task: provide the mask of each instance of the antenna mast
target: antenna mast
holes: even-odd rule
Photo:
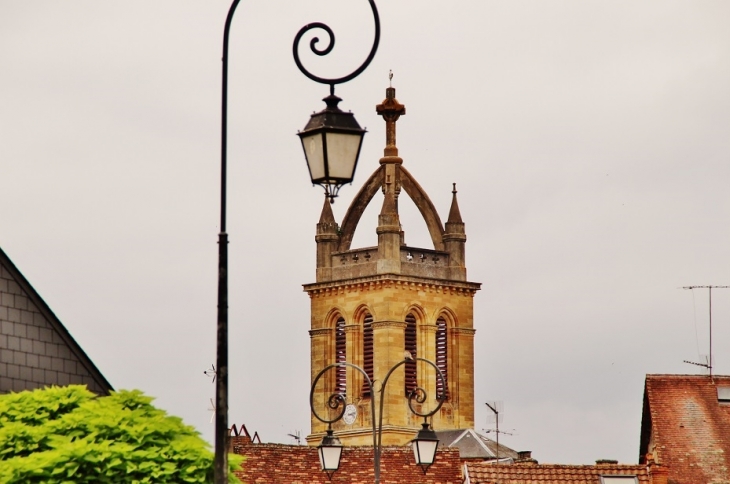
[[[499,433],[500,435],[499,426],[499,412],[497,402],[493,402],[494,406],[488,402],[484,402],[495,415],[496,431],[496,463],[499,464]]]
[[[708,368],[709,372],[709,376],[712,377],[712,365],[713,361],[712,356],[712,289],[725,288],[730,288],[730,286],[724,285],[707,285],[703,286],[685,286],[681,288],[687,290],[692,290],[698,288],[707,288],[709,293],[709,356],[707,364],[697,363],[692,362],[684,360],[685,363],[693,364],[698,366],[702,366]]]

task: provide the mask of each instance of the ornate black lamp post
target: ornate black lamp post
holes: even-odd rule
[[[327,399],[327,408],[338,412],[333,418],[328,419],[319,415],[315,409],[314,402],[315,388],[321,377],[330,370],[339,367],[350,367],[360,372],[367,383],[370,390],[370,395],[375,395],[373,384],[365,370],[358,366],[347,362],[342,362],[329,365],[319,372],[313,381],[310,393],[310,407],[314,416],[322,422],[328,424],[327,433],[318,447],[322,469],[330,476],[339,468],[342,446],[338,438],[333,435],[331,425],[343,418],[346,408],[346,397],[341,393],[334,393]],[[413,407],[413,403],[422,404],[427,400],[427,393],[423,388],[417,387],[407,395],[409,408],[413,414],[424,418],[422,428],[411,442],[416,462],[426,472],[427,468],[434,462],[438,444],[438,440],[434,431],[430,429],[427,419],[439,411],[445,399],[437,398],[438,405],[429,413],[421,413]],[[446,388],[446,381],[441,371],[436,364],[426,359],[417,357],[415,358],[406,358],[392,367],[386,375],[379,390],[380,396],[380,411],[377,426],[375,416],[375,397],[371,398],[371,408],[374,457],[374,484],[380,484],[380,460],[382,445],[382,437],[384,394],[390,376],[399,367],[409,362],[416,361],[423,361],[434,368],[443,388]]]
[[[374,0],[368,0],[374,15],[375,27],[374,43],[365,62],[349,75],[334,79],[321,78],[310,73],[301,63],[298,52],[300,40],[305,33],[313,29],[322,29],[327,33],[329,42],[324,50],[317,49],[318,38],[314,37],[310,42],[310,49],[317,55],[324,56],[333,50],[335,40],[334,33],[327,25],[318,22],[305,25],[295,36],[293,48],[294,59],[301,72],[316,82],[330,85],[330,94],[325,100],[327,107],[323,112],[314,115],[300,135],[313,184],[321,184],[331,199],[335,197],[341,185],[352,182],[364,132],[357,123],[351,113],[344,113],[336,107],[339,100],[334,94],[335,85],[354,79],[368,66],[377,51],[380,35],[379,17]],[[216,484],[228,484],[227,440],[228,436],[228,266],[227,258],[228,238],[226,231],[227,118],[228,50],[230,28],[233,16],[240,0],[234,0],[229,8],[224,29],[222,64],[221,151],[221,201],[219,245],[217,333],[215,439],[215,456],[214,471]]]

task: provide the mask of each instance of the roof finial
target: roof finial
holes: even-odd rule
[[[391,86],[386,89],[386,99],[375,107],[377,114],[383,116],[386,123],[386,146],[384,150],[384,157],[379,161],[382,163],[402,163],[402,159],[398,157],[398,150],[396,144],[396,123],[399,117],[405,114],[405,106],[399,103],[395,96],[395,89]],[[389,78],[392,84],[392,69],[389,73]]]
[[[457,193],[456,187],[456,183],[453,183],[453,187],[452,194],[456,195]]]

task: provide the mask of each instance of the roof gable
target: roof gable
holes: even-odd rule
[[[98,394],[108,394],[113,388],[55,315],[1,248],[0,251],[0,393],[27,390],[52,385],[85,384],[92,391]]]
[[[724,482],[730,479],[730,405],[718,402],[718,387],[730,387],[730,376],[674,375],[646,375],[640,451],[643,460],[646,453],[653,453],[657,462],[668,468],[670,482]]]

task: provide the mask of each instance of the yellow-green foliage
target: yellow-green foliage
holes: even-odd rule
[[[183,424],[180,418],[168,416],[166,412],[151,405],[152,398],[145,396],[139,391],[120,391],[104,397],[97,397],[83,386],[67,386],[0,395],[0,484],[38,483],[59,484],[94,483],[212,483],[213,455],[209,446],[192,427]],[[238,469],[242,460],[240,456],[229,455],[230,471]],[[240,482],[230,472],[230,483]]]

